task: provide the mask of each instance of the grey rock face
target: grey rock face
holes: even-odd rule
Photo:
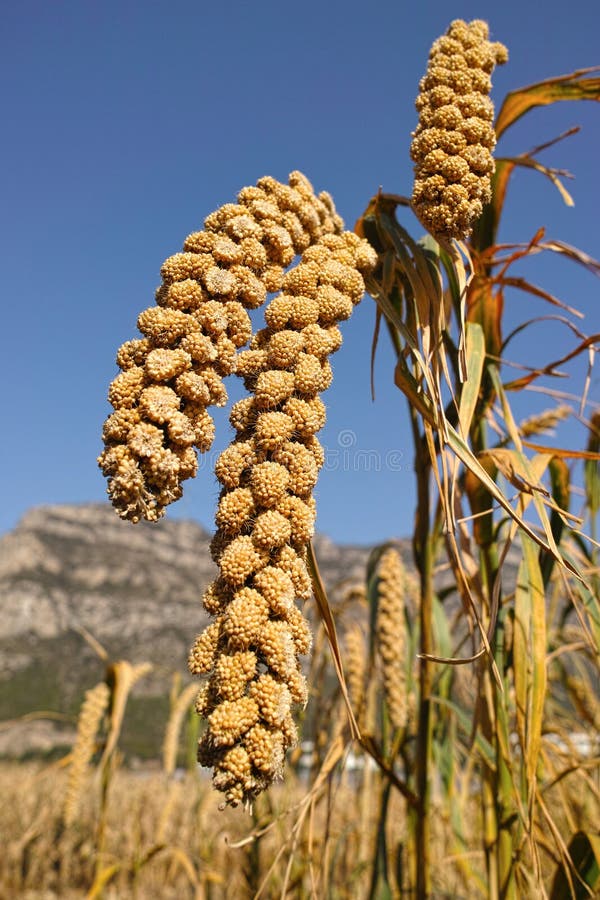
[[[115,658],[133,651],[135,656],[149,651],[155,636],[173,632],[172,659],[174,668],[182,659],[182,640],[190,641],[204,621],[200,598],[215,569],[208,553],[209,535],[198,525],[191,522],[166,521],[156,526],[137,525],[121,521],[108,505],[38,507],[27,513],[15,530],[0,539],[0,597],[3,625],[0,631],[0,665],[4,670],[16,668],[17,661],[14,657],[22,641],[38,643],[57,638],[69,631],[87,630]]]
[[[198,523],[170,519],[134,525],[119,519],[108,504],[40,507],[29,511],[14,530],[0,539],[0,720],[43,708],[74,711],[84,689],[102,678],[105,666],[84,635],[88,634],[104,648],[110,660],[152,661],[155,674],[141,683],[139,689],[154,695],[168,691],[167,673],[180,672],[185,680],[187,653],[197,633],[203,629],[208,619],[200,602],[203,592],[216,571],[208,550],[210,536]],[[335,597],[335,585],[363,580],[369,548],[337,546],[325,537],[315,539],[315,548],[324,580]]]

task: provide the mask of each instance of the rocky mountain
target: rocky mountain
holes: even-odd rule
[[[96,505],[36,507],[27,513],[15,529],[0,539],[0,722],[45,709],[73,718],[85,689],[102,678],[105,666],[93,644],[98,642],[111,660],[150,661],[153,665],[153,675],[140,683],[138,705],[159,698],[166,705],[170,674],[180,672],[185,679],[188,648],[207,621],[200,599],[215,570],[208,551],[210,536],[197,522],[166,519],[156,524],[141,523],[135,526],[119,519],[109,505]],[[338,546],[325,537],[316,537],[315,548],[325,583],[332,590],[338,583],[362,580],[369,549],[364,547]],[[0,754],[11,750],[3,745],[0,728]]]

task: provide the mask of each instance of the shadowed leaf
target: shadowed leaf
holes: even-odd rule
[[[558,455],[550,459],[549,468],[552,498],[559,509],[552,509],[550,522],[553,536],[557,545],[559,544],[565,524],[564,519],[558,510],[568,511],[570,500],[570,470],[566,463]],[[544,585],[548,585],[554,566],[555,560],[547,554],[540,554],[540,564]]]
[[[600,450],[600,413],[596,413],[592,418],[590,424],[590,437],[589,435],[584,472],[584,480],[588,507],[592,518],[596,517],[600,508],[600,466],[598,461],[600,457],[598,454]]]
[[[572,890],[565,869],[565,864],[561,863],[557,870],[552,888],[550,900],[580,900],[584,898],[597,897],[600,890],[600,835],[580,831],[575,834],[571,840],[568,850],[571,861],[578,878],[571,876],[574,892]]]

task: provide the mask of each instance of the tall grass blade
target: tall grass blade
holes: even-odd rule
[[[467,368],[466,379],[462,388],[459,405],[459,416],[460,432],[465,440],[468,436],[478,400],[485,359],[485,342],[482,328],[478,323],[468,322],[466,326],[466,358]]]
[[[568,511],[570,500],[570,469],[560,456],[555,456],[550,460],[549,467],[552,497],[557,508],[552,509],[550,524],[555,543],[559,545],[565,525],[565,515]],[[554,560],[546,555],[540,558],[540,564],[544,585],[548,585],[554,566]]]
[[[103,769],[112,755],[119,739],[127,702],[130,692],[136,682],[150,672],[152,668],[151,663],[143,663],[134,666],[127,661],[123,660],[114,663],[110,666],[107,680],[111,686],[112,692],[110,714],[110,726],[107,740],[100,765]]]
[[[110,692],[108,685],[104,681],[87,691],[79,713],[77,728],[77,738],[72,749],[67,790],[64,803],[63,814],[65,824],[70,825],[75,821],[80,797],[84,784],[86,772],[95,750],[97,733],[109,704]]]
[[[564,567],[581,580],[582,577],[575,565],[560,554],[556,548],[546,543],[512,506],[494,481],[457,432],[449,425],[448,430],[448,444],[465,466],[477,476],[493,497],[508,514],[518,527],[543,549],[550,553]]]
[[[530,608],[530,646],[528,653],[531,659],[531,679],[529,687],[528,715],[526,725],[527,740],[524,749],[524,757],[528,789],[532,798],[535,790],[536,772],[540,750],[547,677],[546,672],[546,649],[547,645],[546,624],[546,608],[543,582],[537,554],[533,544],[527,537],[522,536],[523,561],[519,573],[517,590],[523,595],[527,594],[527,602]]]
[[[307,560],[309,570],[311,577],[314,595],[321,620],[324,626],[332,653],[332,657],[347,711],[352,737],[360,740],[360,730],[355,718],[343,669],[342,659],[334,620],[320,573],[313,547],[309,541]]]
[[[192,683],[184,688],[176,699],[172,707],[166,729],[163,750],[163,770],[167,776],[171,776],[175,770],[181,729],[185,716],[198,692],[198,684]]]
[[[96,876],[90,889],[86,896],[85,900],[96,900],[96,898],[100,898],[105,887],[112,881],[122,868],[121,863],[114,863],[101,868]]]

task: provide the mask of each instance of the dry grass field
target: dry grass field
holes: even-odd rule
[[[196,685],[171,688],[171,714],[163,724],[164,744],[160,761],[128,764],[118,747],[131,691],[150,669],[121,662],[109,667],[106,680],[87,693],[79,716],[78,735],[71,752],[56,761],[4,762],[0,765],[0,834],[4,850],[0,857],[0,898],[166,898],[367,898],[415,896],[412,878],[415,848],[411,821],[415,739],[418,727],[413,633],[405,628],[402,672],[390,670],[386,639],[390,621],[376,622],[377,650],[370,659],[366,636],[367,593],[358,584],[349,594],[339,616],[349,698],[362,735],[352,740],[345,699],[334,675],[325,628],[318,628],[309,674],[312,717],[305,719],[303,740],[290,757],[285,776],[248,809],[223,807],[222,796],[213,790],[208,772],[193,762],[198,720],[193,709]],[[542,815],[534,824],[533,845],[524,837],[519,853],[524,869],[540,865],[540,882],[550,894],[565,837],[579,831],[593,834],[600,817],[598,720],[600,704],[586,666],[567,676],[564,654],[555,654],[549,663],[550,689],[541,744],[538,777]],[[433,898],[488,897],[485,868],[483,782],[488,747],[480,737],[469,745],[467,710],[478,680],[471,667],[447,667],[436,688],[439,712],[433,748],[435,766],[430,803]],[[395,550],[387,548],[381,606],[393,608],[389,576],[402,577]],[[570,622],[554,645],[578,648],[578,625]],[[406,609],[413,609],[415,584],[405,575]],[[511,753],[518,755],[518,736],[511,734]]]

